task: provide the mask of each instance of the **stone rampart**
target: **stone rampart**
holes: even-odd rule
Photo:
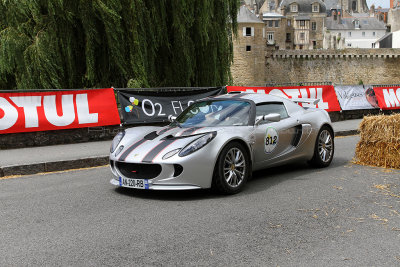
[[[285,50],[269,52],[266,54],[265,77],[264,83],[257,80],[259,86],[272,82],[279,83],[318,82],[325,81],[329,81],[335,84],[396,84],[400,83],[400,49],[346,49],[344,50]]]

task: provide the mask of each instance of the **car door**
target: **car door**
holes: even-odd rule
[[[255,134],[254,159],[256,169],[276,164],[288,158],[294,149],[293,142],[297,133],[299,123],[296,119],[289,116],[284,104],[281,102],[270,102],[266,103],[261,103],[256,106],[256,117],[273,113],[280,113],[281,119],[279,122],[263,121],[258,125],[256,125]]]

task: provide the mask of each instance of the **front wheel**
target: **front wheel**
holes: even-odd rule
[[[333,158],[334,152],[334,135],[332,129],[327,126],[323,126],[320,130],[317,136],[317,138],[315,144],[314,154],[312,160],[311,158],[310,164],[316,167],[320,168],[329,166]]]
[[[213,187],[220,192],[226,194],[234,194],[240,192],[243,188],[249,176],[250,171],[250,166],[249,157],[246,150],[243,145],[237,142],[232,142],[223,148],[217,161],[216,167],[214,172],[213,183]]]

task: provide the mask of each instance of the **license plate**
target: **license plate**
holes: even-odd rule
[[[119,180],[119,185],[123,187],[133,188],[142,189],[149,189],[148,179],[138,179],[126,178],[120,177]]]

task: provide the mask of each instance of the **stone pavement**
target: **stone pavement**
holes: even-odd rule
[[[46,172],[60,171],[72,169],[100,166],[108,164],[108,157],[111,141],[99,141],[92,142],[62,145],[58,145],[39,147],[34,147],[15,149],[0,150],[0,177],[16,175],[25,175]],[[362,119],[334,122],[333,125],[336,136],[343,136],[357,134],[358,126]]]

